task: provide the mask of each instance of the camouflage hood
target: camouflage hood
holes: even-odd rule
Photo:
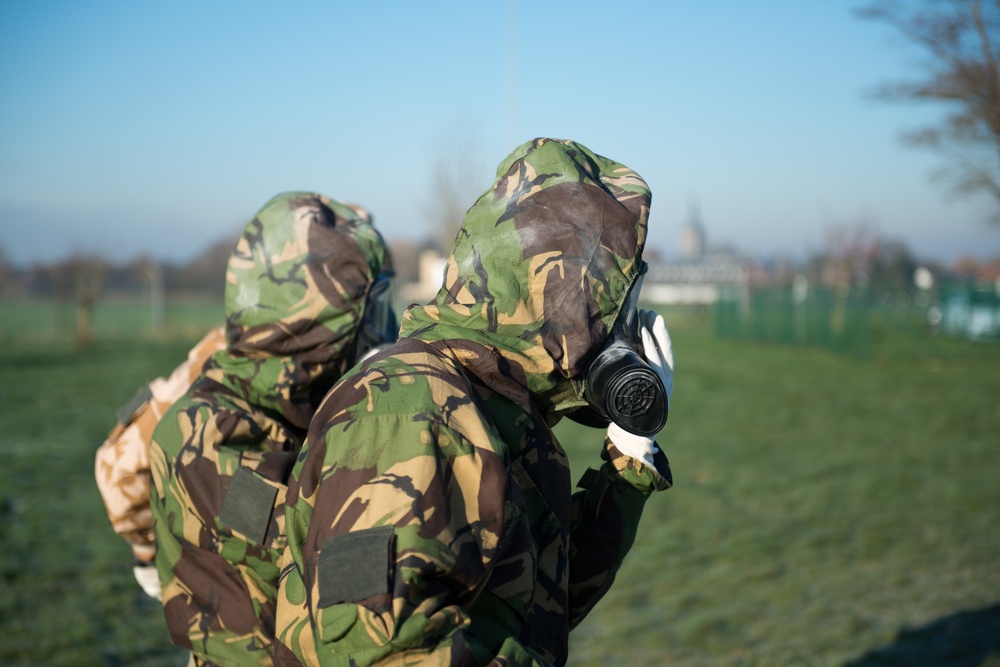
[[[276,410],[294,425],[304,428],[323,395],[353,362],[353,344],[369,287],[390,257],[366,210],[313,193],[289,192],[272,198],[246,227],[228,263],[226,278],[226,322],[227,352],[216,354],[215,361],[222,370],[222,383],[255,405]]]
[[[605,340],[631,287],[639,276],[651,195],[639,174],[574,142],[541,138],[521,145],[498,166],[496,183],[469,208],[448,261],[442,289],[428,306],[412,306],[404,315],[400,336],[428,341],[473,340],[496,350],[501,356],[523,368],[528,391],[542,410],[560,412],[583,405],[583,373]]]

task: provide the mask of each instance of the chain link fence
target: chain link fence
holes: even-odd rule
[[[782,344],[823,347],[841,353],[868,359],[872,353],[872,346],[889,347],[905,339],[938,335],[984,341],[1000,341],[1000,284],[965,282],[944,283],[934,289],[894,293],[857,285],[819,286],[798,279],[790,283],[777,285],[735,285],[722,288],[714,305],[713,316],[716,335],[723,338],[745,339]]]
[[[943,284],[940,289],[940,304],[935,304],[929,311],[928,315],[933,325],[947,335],[963,337],[975,340],[1000,340],[1000,279],[993,284],[973,283],[968,281]]]
[[[721,289],[714,310],[715,333],[720,337],[746,339],[783,344],[820,346],[865,357],[869,354],[869,297],[866,289],[844,285],[836,288],[812,286],[803,280],[796,280],[792,284],[759,286],[734,286]]]

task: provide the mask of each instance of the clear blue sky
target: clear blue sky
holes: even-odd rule
[[[860,3],[835,0],[566,2],[152,2],[8,0],[0,4],[0,245],[16,264],[61,258],[74,251],[99,251],[118,261],[142,252],[167,260],[188,260],[212,242],[235,234],[269,197],[284,190],[309,189],[369,206],[386,237],[420,240],[432,233],[425,213],[435,163],[452,157],[484,191],[501,159],[516,145],[537,135],[574,139],[639,171],[654,191],[649,245],[667,254],[678,253],[679,232],[696,208],[712,242],[730,244],[752,255],[801,255],[821,247],[825,228],[865,223],[884,236],[905,241],[918,257],[948,261],[963,253],[983,258],[1000,255],[1000,229],[985,227],[986,199],[955,200],[929,177],[939,158],[901,145],[900,133],[938,117],[940,109],[887,105],[865,96],[875,85],[911,74],[916,56],[884,25],[858,20],[851,11]]]

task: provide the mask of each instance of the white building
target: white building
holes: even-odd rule
[[[708,249],[706,233],[695,206],[691,214],[691,222],[682,229],[680,236],[681,258],[650,263],[650,270],[643,283],[642,300],[661,305],[678,304],[711,304],[718,300],[722,289],[736,287],[745,288],[748,282],[750,270],[750,262],[730,252],[714,253]]]

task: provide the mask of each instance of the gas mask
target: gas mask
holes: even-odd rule
[[[357,329],[351,361],[355,364],[377,348],[395,342],[398,336],[399,325],[391,304],[391,289],[393,270],[382,270],[372,284],[367,295],[362,319]]]
[[[658,375],[643,356],[638,317],[638,300],[642,282],[649,265],[643,263],[638,278],[631,289],[607,340],[585,372],[585,397],[588,405],[569,414],[569,418],[583,425],[605,429],[612,421],[625,430],[639,436],[652,437],[662,429],[668,418],[668,402],[665,389]]]

